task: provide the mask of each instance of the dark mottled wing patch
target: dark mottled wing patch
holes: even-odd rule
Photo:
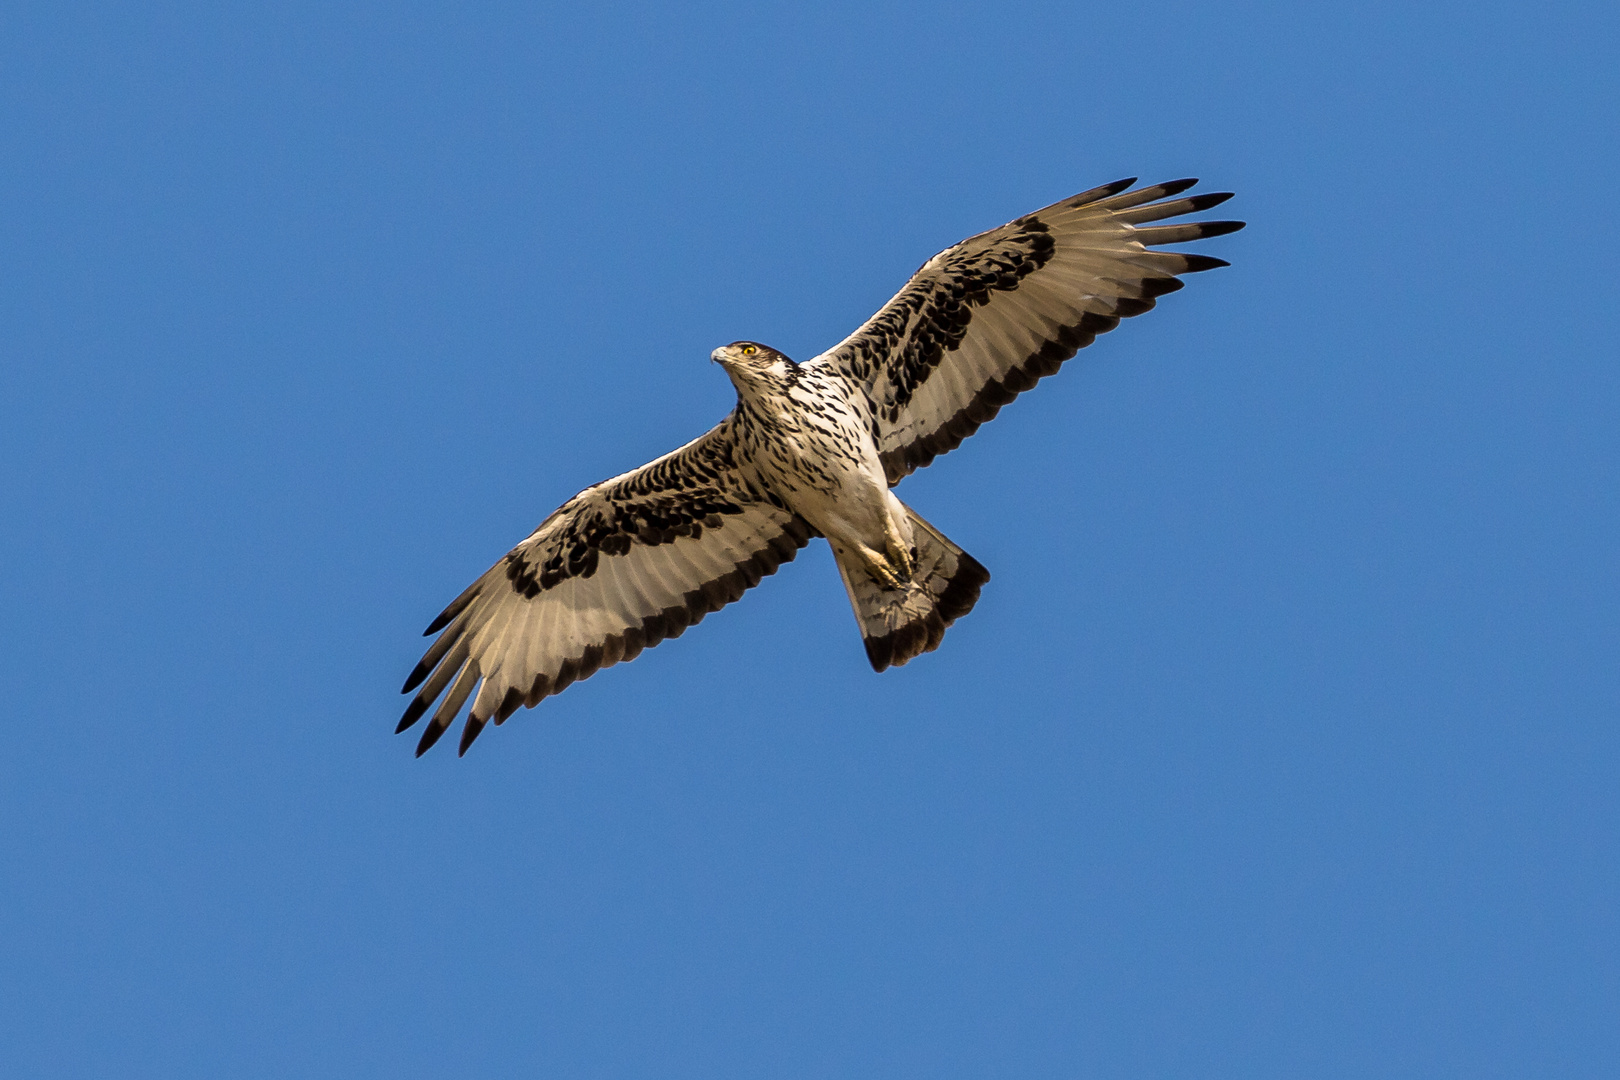
[[[1153,308],[1156,297],[1183,287],[1177,275],[1225,266],[1225,261],[1200,255],[1151,250],[1152,246],[1220,235],[1243,227],[1241,222],[1215,221],[1144,227],[1145,223],[1205,210],[1231,197],[1226,192],[1173,198],[1197,181],[1181,180],[1134,190],[1130,179],[1094,189],[961,242],[929,260],[894,298],[849,338],[811,362],[837,366],[864,385],[874,409],[876,441],[890,485],[958,445],[1006,404],[1120,321]]]
[[[632,658],[731,602],[795,555],[814,533],[803,520],[750,488],[735,469],[732,418],[698,440],[641,468],[591,487],[566,503],[443,611],[426,633],[442,632],[406,681],[403,692],[416,691],[397,729],[408,729],[438,703],[420,740],[418,754],[432,746],[472,698],[460,745],[463,753],[491,719],[500,724],[520,705],[530,706],[603,668]]]

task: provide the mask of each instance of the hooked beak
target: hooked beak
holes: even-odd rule
[[[711,354],[711,362],[727,366],[730,357],[725,346],[714,350]]]

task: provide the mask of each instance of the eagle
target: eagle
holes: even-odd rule
[[[443,610],[424,634],[439,635],[403,684],[412,697],[396,730],[402,733],[431,712],[415,753],[419,756],[436,743],[471,698],[460,742],[462,755],[485,727],[665,640],[740,597],[817,536],[829,541],[874,671],[900,665],[938,647],[948,626],[971,610],[990,575],[981,564],[893,494],[902,479],[954,448],[1011,401],[1095,339],[1184,285],[1178,276],[1230,265],[1217,257],[1158,249],[1239,230],[1243,221],[1153,223],[1206,210],[1232,197],[1226,192],[1181,196],[1198,181],[1187,179],[1133,189],[1134,178],[1097,187],[957,243],[929,259],[873,317],[835,347],[800,364],[756,341],[737,341],[711,353],[737,389],[737,406],[709,432],[646,465],[587,488],[571,498]]]

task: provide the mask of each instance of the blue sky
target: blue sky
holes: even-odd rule
[[[1619,381],[1614,271],[1620,19],[1612,5],[709,6],[14,4],[0,19],[0,651],[9,735],[0,765],[0,1062],[6,1076],[288,1077],[1596,1077],[1620,1056]],[[391,734],[427,620],[562,499],[704,431],[734,400],[709,350],[747,336],[804,359],[856,327],[934,250],[1075,191],[1123,176],[1203,176],[1250,228],[1202,247],[1233,262],[1108,335],[901,492],[995,575],[937,654],[873,675],[824,544],[685,636],[488,731],[464,760]]]

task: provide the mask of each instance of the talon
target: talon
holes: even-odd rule
[[[890,566],[899,569],[898,578],[908,583],[914,575],[915,561],[914,551],[907,546],[893,530],[892,524],[885,537],[885,545]]]
[[[896,590],[903,588],[904,584],[888,565],[880,562],[871,562],[868,567],[871,576],[882,586],[887,589]]]
[[[889,561],[882,555],[869,549],[862,548],[861,553],[869,574],[878,584],[887,589],[903,589],[905,584],[895,572]]]
[[[896,578],[903,582],[909,582],[912,577],[914,565],[904,547],[891,547],[888,552],[890,566]]]

